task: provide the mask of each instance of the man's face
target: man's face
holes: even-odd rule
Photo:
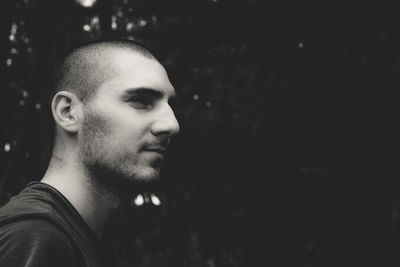
[[[100,84],[94,96],[84,106],[84,118],[81,130],[78,134],[79,152],[83,165],[90,176],[104,183],[120,186],[133,182],[145,182],[152,181],[158,178],[160,169],[170,137],[179,132],[179,125],[171,108],[168,101],[176,94],[169,80],[165,69],[155,60],[147,58],[133,52],[117,51],[110,56],[111,60],[105,74],[104,82]]]

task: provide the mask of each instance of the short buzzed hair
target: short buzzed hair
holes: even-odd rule
[[[104,78],[102,74],[103,70],[98,70],[99,67],[103,67],[109,65],[109,58],[105,56],[107,51],[126,51],[135,52],[147,58],[157,60],[151,51],[138,42],[127,40],[107,40],[105,41],[98,41],[75,48],[66,54],[55,69],[52,85],[52,95],[54,95],[58,92],[63,90],[70,91],[76,94],[79,99],[83,102],[88,101],[94,94],[99,84]]]

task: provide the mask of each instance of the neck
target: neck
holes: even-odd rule
[[[63,194],[77,211],[83,219],[96,234],[100,238],[103,232],[105,225],[111,214],[120,204],[120,198],[116,192],[95,186],[91,177],[87,177],[83,169],[75,164],[52,164],[51,160],[48,169],[41,182],[51,185]]]

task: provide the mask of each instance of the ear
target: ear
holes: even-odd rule
[[[52,112],[55,122],[62,128],[66,131],[70,133],[76,133],[79,128],[82,111],[81,107],[82,103],[75,94],[65,91],[60,91],[53,97],[51,105]]]

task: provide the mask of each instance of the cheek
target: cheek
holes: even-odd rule
[[[96,151],[97,154],[105,154],[102,156],[106,156],[115,145],[110,140],[117,139],[112,137],[114,135],[113,124],[111,120],[91,110],[87,109],[84,113],[84,119],[82,127],[81,138],[81,145],[87,152],[92,151]]]
[[[83,127],[82,128],[84,133],[90,133],[98,135],[102,135],[104,136],[109,135],[112,131],[112,121],[108,118],[91,110],[87,109],[89,110],[85,110],[84,115]]]
[[[113,140],[120,143],[125,143],[125,145],[131,146],[137,144],[139,144],[149,130],[148,124],[146,120],[136,114],[131,114],[134,112],[131,112],[129,117],[125,114],[120,114],[120,117],[116,116],[109,120],[109,127],[111,130],[110,135],[117,140]]]
[[[93,133],[108,144],[112,145],[112,144],[116,145],[119,149],[129,150],[133,147],[138,146],[143,138],[150,132],[150,126],[151,124],[147,115],[145,114],[141,114],[129,107],[121,106],[114,106],[114,108],[108,107],[108,109],[102,109],[97,112],[93,110],[88,110],[85,114],[85,122],[84,128]]]

